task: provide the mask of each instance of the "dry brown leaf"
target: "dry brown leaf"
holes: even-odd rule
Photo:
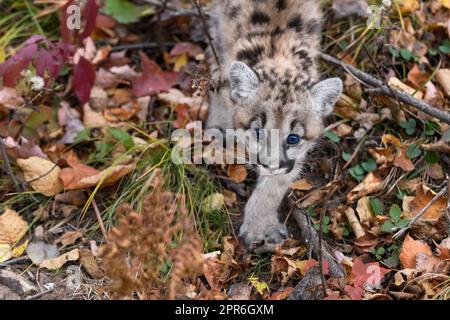
[[[95,186],[102,182],[102,187],[110,186],[114,184],[125,176],[132,172],[136,168],[134,163],[126,165],[118,165],[114,167],[110,167],[100,172],[93,168],[76,161],[69,161],[70,168],[65,168],[61,171],[60,176],[65,188],[68,190],[84,189]]]
[[[432,200],[435,195],[436,194],[426,187],[422,185],[417,187],[415,198],[409,203],[409,207],[407,211],[405,211],[405,216],[409,218],[413,218]],[[420,221],[424,221],[424,220],[436,222],[442,217],[445,212],[447,206],[447,202],[446,198],[442,196],[436,200],[419,220]]]
[[[413,171],[415,169],[415,165],[414,164],[406,155],[406,150],[405,148],[401,148],[399,152],[395,158],[394,163],[393,163],[395,166],[400,168],[407,172]]]
[[[362,198],[358,200],[356,210],[357,211],[360,223],[365,225],[368,227],[370,227],[373,214],[372,213],[370,203],[370,198],[368,197],[362,197]]]
[[[438,70],[435,76],[436,80],[441,87],[444,91],[447,96],[450,96],[450,69],[441,69],[439,70]]]
[[[74,249],[70,251],[57,257],[58,258],[44,260],[40,265],[41,268],[45,268],[51,270],[56,270],[61,268],[66,263],[69,261],[75,261],[79,259],[79,249]]]
[[[26,221],[15,211],[9,208],[6,208],[4,213],[0,217],[0,244],[6,244],[13,245],[21,239],[26,233],[28,229],[28,225]]]
[[[104,274],[102,270],[101,270],[92,253],[89,249],[80,249],[79,256],[80,254],[80,262],[83,267],[89,275],[95,279],[98,279],[103,278]]]
[[[442,166],[438,163],[434,163],[434,164],[429,165],[426,167],[426,171],[427,175],[433,179],[442,179],[445,177]]]
[[[450,143],[446,142],[443,140],[439,140],[438,142],[429,144],[424,144],[420,146],[425,150],[442,153],[450,153]]]
[[[63,246],[65,246],[73,244],[80,238],[83,236],[83,232],[79,231],[70,231],[65,233],[56,240],[55,239],[55,243],[60,244]]]
[[[13,254],[12,253],[12,247],[8,244],[4,244],[0,243],[0,263],[4,262],[12,258]]]
[[[61,171],[60,167],[56,165],[52,162],[48,160],[38,157],[33,156],[27,159],[18,159],[17,163],[21,168],[23,170],[25,179],[28,181],[36,180],[30,183],[31,187],[36,191],[46,196],[53,196],[61,192],[64,188],[60,179],[59,180],[59,175]]]
[[[417,88],[419,88],[425,85],[428,80],[430,76],[427,72],[422,71],[416,63],[413,67],[409,72],[407,77],[409,81],[410,82]]]
[[[366,195],[379,191],[382,185],[383,181],[384,180],[379,177],[374,173],[372,172],[366,176],[362,182],[351,191],[349,193],[347,196],[347,199],[350,203]]]
[[[440,244],[437,246],[438,256],[443,259],[450,259],[450,237],[445,238],[447,239],[442,240]]]
[[[409,86],[404,83],[399,79],[395,77],[393,77],[389,79],[388,85],[396,89],[403,91],[408,94],[420,100],[423,98],[423,93]]]
[[[0,106],[2,106],[8,109],[16,109],[24,104],[25,102],[22,97],[16,89],[8,87],[3,87],[0,91]]]
[[[415,269],[416,267],[416,256],[420,253],[428,255],[428,256],[432,256],[432,252],[430,247],[424,242],[419,240],[415,240],[407,234],[400,251],[400,255],[399,258],[404,268],[408,268]]]
[[[312,185],[308,183],[309,182],[305,179],[301,179],[301,180],[296,181],[290,184],[290,188],[296,190],[303,191],[307,191],[312,189]]]
[[[355,211],[350,207],[344,212],[347,217],[350,227],[353,231],[357,239],[361,238],[366,234],[360,222],[357,217],[356,218]]]
[[[241,183],[245,181],[247,177],[247,171],[245,166],[243,165],[230,165],[227,169],[227,173],[230,178],[235,182],[237,183]]]
[[[90,104],[85,104],[83,107],[83,123],[86,128],[99,127],[104,127],[108,125],[107,121],[102,114],[93,110],[89,105]]]
[[[416,269],[419,271],[427,273],[435,272],[438,273],[447,272],[447,263],[443,261],[443,260],[432,255],[430,255],[422,253],[417,253],[416,258]]]

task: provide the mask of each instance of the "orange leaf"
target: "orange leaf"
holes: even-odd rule
[[[409,268],[416,269],[416,254],[422,253],[427,255],[432,256],[432,252],[430,247],[424,242],[419,240],[414,240],[411,236],[407,235],[404,241],[401,249],[399,258],[404,268]]]
[[[406,150],[403,148],[402,148],[399,153],[396,157],[394,163],[395,166],[400,168],[407,172],[411,171],[415,169],[415,165],[414,164],[410,159],[406,157]]]
[[[422,185],[419,185],[417,188],[415,197],[410,204],[409,210],[406,214],[409,218],[413,218],[432,200],[435,195],[431,190],[426,188]],[[432,221],[436,221],[440,219],[443,215],[447,206],[447,202],[444,196],[436,200],[419,220],[420,221],[425,220]]]
[[[245,181],[247,177],[247,171],[244,165],[232,165],[228,167],[227,172],[228,176],[235,182],[237,183],[241,183]]]

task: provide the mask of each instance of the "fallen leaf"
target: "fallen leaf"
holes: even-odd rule
[[[7,87],[3,87],[5,88],[0,89],[0,106],[2,106],[8,109],[16,109],[24,104],[25,102],[22,97],[19,93],[15,88]]]
[[[416,194],[413,200],[409,203],[408,210],[405,211],[405,216],[410,219],[415,217],[433,198],[436,195],[431,190],[422,185],[419,185],[416,190]],[[437,199],[429,208],[425,213],[418,221],[424,221],[424,220],[436,222],[444,215],[447,206],[447,202],[446,198],[442,196]]]
[[[0,263],[7,261],[12,258],[12,247],[8,244],[4,243],[0,243]]]
[[[142,67],[142,76],[132,78],[133,92],[136,97],[140,97],[150,95],[171,89],[177,82],[178,78],[178,73],[174,72],[169,72],[163,71],[157,63],[150,59],[142,52],[140,52],[141,61]]]
[[[442,153],[450,153],[450,143],[445,141],[442,139],[438,141],[439,142],[428,144],[424,144],[420,146],[425,150]]]
[[[438,83],[444,91],[447,96],[450,96],[450,69],[441,69],[439,70],[438,70],[435,76],[435,78]]]
[[[419,240],[414,240],[411,236],[407,235],[402,245],[399,258],[404,268],[408,268],[415,269],[416,267],[416,256],[419,252],[427,255],[432,256],[432,252],[430,247],[424,242]]]
[[[410,82],[417,88],[421,88],[422,87],[428,82],[430,75],[426,72],[421,71],[418,65],[416,63],[411,69],[409,72],[407,77]]]
[[[70,231],[65,233],[56,240],[55,241],[56,244],[60,244],[63,246],[71,245],[75,243],[79,238],[83,237],[83,232],[79,231]]]
[[[366,234],[360,222],[357,217],[356,218],[355,211],[350,207],[344,212],[347,217],[350,227],[353,231],[357,239],[361,238]]]
[[[94,111],[90,106],[90,105],[86,103],[83,107],[83,121],[84,125],[86,128],[99,127],[104,127],[108,125],[107,121],[102,114],[102,113]]]
[[[293,287],[287,287],[282,291],[278,291],[273,293],[267,300],[271,300],[274,301],[274,300],[278,301],[287,299],[294,289]]]
[[[26,221],[15,211],[9,208],[6,208],[4,213],[0,217],[0,244],[7,244],[11,246],[15,245],[26,233],[28,229],[28,225]]]
[[[347,196],[347,201],[352,202],[362,197],[376,192],[379,191],[383,183],[383,179],[379,178],[374,172],[370,172],[364,179],[361,183],[352,190],[351,190]]]
[[[403,0],[399,2],[401,12],[404,13],[410,13],[418,9],[419,9],[420,5],[418,0]]]
[[[63,184],[59,178],[59,175],[61,171],[60,167],[56,165],[52,162],[48,160],[38,157],[34,156],[27,159],[18,159],[17,163],[23,171],[25,179],[30,182],[31,187],[36,191],[48,197],[53,196],[61,192],[64,188]]]
[[[94,65],[83,57],[81,57],[78,63],[74,67],[74,77],[73,84],[76,96],[82,104],[86,104],[89,100],[92,87],[94,86],[96,73]]]
[[[233,181],[237,183],[241,183],[245,181],[247,177],[247,171],[245,166],[243,165],[229,165],[227,169],[227,174]]]
[[[114,185],[114,184],[125,176],[132,172],[135,168],[135,164],[133,163],[125,165],[125,164],[113,166],[100,171],[76,161],[69,161],[70,168],[66,168],[62,169],[59,176],[63,184],[65,189],[70,190],[84,189],[96,186],[101,182],[103,187]]]
[[[56,270],[61,268],[66,263],[69,261],[75,261],[79,259],[79,249],[74,249],[71,251],[61,255],[58,257],[51,259],[47,259],[41,262],[40,266],[41,268],[45,268],[51,270]]]
[[[362,296],[364,295],[365,291],[360,287],[356,287],[348,285],[347,284],[344,288],[344,290],[352,300],[362,300]]]
[[[89,275],[95,279],[99,279],[103,278],[104,274],[102,270],[101,270],[92,253],[89,249],[80,249],[79,253],[80,257],[80,262],[83,267]]]
[[[371,220],[373,215],[371,210],[370,199],[369,197],[362,197],[362,198],[358,200],[356,210],[357,211],[360,223],[365,225],[370,228]]]
[[[289,187],[294,190],[305,191],[311,190],[312,189],[312,185],[308,183],[309,182],[305,179],[301,179],[301,180],[296,181],[292,183],[291,183]]]
[[[332,7],[334,14],[338,19],[343,19],[352,16],[364,17],[368,16],[368,11],[367,13],[368,7],[367,0],[334,0]]]
[[[399,152],[396,156],[393,164],[397,167],[401,168],[402,169],[407,172],[413,171],[415,168],[415,166],[411,159],[409,159],[406,155],[406,148],[401,148]]]
[[[175,47],[170,51],[170,55],[175,56],[181,55],[184,54],[188,54],[191,58],[195,58],[199,56],[199,55],[203,53],[202,49],[198,46],[192,43],[188,42],[180,42],[175,45]]]
[[[403,91],[408,94],[420,100],[423,98],[423,93],[409,86],[404,83],[399,79],[395,77],[393,77],[389,79],[388,85],[396,89]]]

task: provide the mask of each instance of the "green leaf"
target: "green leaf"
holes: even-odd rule
[[[111,129],[110,130],[111,134],[123,144],[127,149],[131,149],[134,145],[134,143],[132,137],[127,133],[115,128]]]
[[[334,131],[327,131],[326,133],[325,131],[325,136],[330,140],[336,143],[339,143],[341,139],[340,138]]]
[[[424,156],[425,160],[428,164],[433,164],[438,163],[440,159],[440,155],[438,153],[431,151],[426,151]]]
[[[362,174],[357,174],[355,170],[355,167],[351,167],[349,170],[349,172],[354,179],[359,182],[361,182],[364,178],[364,174],[360,175]]]
[[[396,222],[400,221],[400,219],[402,212],[401,208],[397,205],[392,205],[390,209],[389,214],[393,221]]]
[[[343,152],[342,157],[344,161],[349,161],[351,157],[351,154],[346,152]]]
[[[364,170],[369,173],[377,169],[377,164],[375,160],[371,158],[370,157],[367,161],[362,163],[361,165]]]
[[[358,165],[354,167],[355,173],[358,175],[364,175],[365,173],[365,172],[361,165]]]
[[[374,214],[377,215],[381,215],[383,212],[383,205],[381,201],[377,198],[371,198],[370,201],[371,208]]]
[[[396,268],[399,264],[399,254],[398,252],[394,252],[390,257],[383,260],[383,264],[390,268]]]
[[[385,254],[386,251],[384,247],[379,247],[376,251],[376,252],[378,255],[382,255]]]
[[[383,232],[387,233],[391,233],[393,228],[394,228],[394,223],[393,225],[392,221],[388,220],[389,221],[385,221],[381,228]]]
[[[411,118],[412,119],[408,119],[410,120],[400,122],[400,127],[401,127],[405,129],[412,128],[416,128],[417,124],[416,120]]]
[[[435,48],[431,48],[428,50],[428,54],[433,55],[431,56],[436,56],[438,54],[438,50],[434,49]]]
[[[419,157],[422,153],[422,152],[419,147],[415,144],[411,144],[408,148],[406,154],[407,157],[411,159],[413,159]]]
[[[402,228],[408,225],[409,224],[409,220],[405,219],[401,220],[394,226],[397,228]]]
[[[119,22],[125,24],[138,21],[142,14],[142,13],[146,7],[142,6],[138,6],[126,0],[106,0],[105,8],[105,12]]]
[[[388,47],[390,52],[392,56],[397,58],[398,57],[400,56],[399,50],[396,48],[392,46],[390,46]]]
[[[82,130],[75,136],[74,141],[76,143],[77,143],[90,140],[91,129],[89,128],[87,128]]]
[[[446,54],[450,54],[450,42],[449,40],[445,40],[439,47],[439,50],[444,53]]]
[[[413,55],[409,50],[405,49],[401,49],[400,52],[401,57],[406,60],[409,61],[413,58]]]

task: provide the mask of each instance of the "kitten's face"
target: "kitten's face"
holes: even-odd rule
[[[315,140],[323,133],[323,119],[330,114],[342,91],[342,82],[338,79],[332,79],[321,82],[310,89],[277,86],[273,87],[268,83],[260,82],[258,77],[249,67],[237,61],[232,66],[230,73],[231,97],[236,109],[234,121],[236,128],[245,130],[248,141],[248,147],[251,154],[257,153],[257,165],[259,173],[263,175],[291,174],[297,174],[298,165],[303,162],[308,152],[313,146]]]

